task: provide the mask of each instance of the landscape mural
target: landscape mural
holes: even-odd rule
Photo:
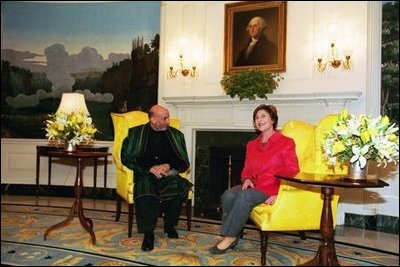
[[[79,92],[84,94],[88,109],[99,132],[95,137],[99,140],[113,140],[113,129],[109,112],[123,112],[133,110],[146,110],[157,101],[158,81],[160,11],[160,1],[140,2],[52,2],[1,2],[2,27],[1,38],[1,138],[45,138],[44,121],[48,114],[54,113],[59,105],[62,93],[69,92]]]

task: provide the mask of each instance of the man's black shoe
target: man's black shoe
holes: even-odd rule
[[[177,232],[173,226],[165,226],[164,228],[164,232],[168,234],[166,235],[170,238],[174,239],[178,239],[179,237],[179,236]]]
[[[154,233],[152,232],[146,232],[144,235],[144,236],[141,247],[142,251],[149,251],[153,250],[154,246]]]

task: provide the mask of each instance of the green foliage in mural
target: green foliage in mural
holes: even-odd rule
[[[75,82],[72,86],[72,91],[81,90],[88,90],[93,94],[99,94],[111,93],[115,99],[110,103],[85,100],[95,125],[100,130],[96,134],[96,140],[113,140],[113,134],[112,123],[109,115],[110,111],[119,112],[134,110],[146,110],[157,103],[158,83],[159,37],[157,33],[150,44],[140,45],[132,49],[131,58],[115,63],[103,72],[99,71],[71,73],[74,78]],[[7,97],[14,98],[20,95],[35,95],[40,88],[47,92],[52,92],[52,84],[47,78],[45,73],[34,73],[26,69],[13,66],[8,62],[2,60],[2,92],[1,96],[2,102],[2,137],[31,138],[44,138],[45,134],[43,123],[48,114],[52,114],[57,110],[60,100],[59,98],[52,98],[38,99],[37,103],[23,107],[15,107],[6,101]]]
[[[2,102],[2,106],[5,102],[4,101],[7,96],[15,97],[19,94],[30,95],[36,93],[36,88],[39,88],[49,92],[51,89],[51,83],[46,77],[45,73],[33,73],[29,70],[11,65],[8,61],[1,61],[1,84],[2,92],[1,96]]]

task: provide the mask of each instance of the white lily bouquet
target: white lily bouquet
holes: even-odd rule
[[[324,152],[324,156],[330,164],[334,165],[338,162],[343,163],[348,159],[352,164],[358,162],[360,167],[363,168],[367,165],[367,160],[375,160],[379,166],[385,166],[391,162],[398,163],[399,159],[399,137],[398,132],[399,128],[394,123],[390,124],[388,116],[379,116],[375,118],[371,116],[362,115],[356,116],[357,115],[348,114],[347,110],[343,110],[338,117],[337,125],[330,131],[326,135],[323,147]]]

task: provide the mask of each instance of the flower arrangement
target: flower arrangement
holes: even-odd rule
[[[335,165],[338,160],[341,164],[346,160],[350,160],[350,164],[358,161],[360,167],[363,168],[366,166],[367,160],[374,160],[378,163],[378,167],[383,164],[385,168],[388,162],[392,162],[397,163],[399,159],[399,139],[398,132],[399,128],[389,122],[388,116],[379,116],[373,119],[372,116],[360,115],[359,116],[348,114],[347,110],[343,110],[338,117],[337,125],[331,130],[327,132],[323,146],[324,156],[330,164]]]
[[[70,143],[74,146],[79,144],[84,141],[92,141],[97,130],[94,125],[90,116],[85,114],[82,112],[73,112],[71,113],[58,113],[49,115],[49,119],[45,120],[46,128],[46,137],[48,137],[48,140],[60,142],[62,140],[66,142],[66,143]]]

